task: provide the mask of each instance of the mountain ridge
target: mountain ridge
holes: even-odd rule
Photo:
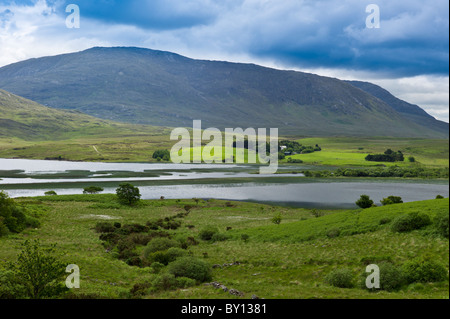
[[[201,119],[206,127],[278,127],[283,134],[311,136],[379,136],[448,138],[448,133],[434,123],[423,126],[420,121],[428,116],[422,114],[415,120],[398,111],[381,99],[356,86],[341,80],[301,72],[272,69],[253,64],[234,63],[223,61],[194,60],[175,53],[132,47],[117,47],[109,48],[95,47],[84,51],[23,61],[0,68],[0,88],[50,107],[76,110],[103,119],[129,123],[177,127],[190,127],[194,119]]]

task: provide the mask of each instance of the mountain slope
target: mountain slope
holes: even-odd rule
[[[199,119],[203,121],[203,126],[223,129],[227,127],[277,127],[282,134],[291,134],[312,136],[322,135],[424,137],[440,138],[449,136],[440,130],[413,122],[381,100],[341,80],[304,73],[271,69],[249,64],[194,60],[173,53],[136,48],[94,48],[82,52],[28,60],[0,68],[0,88],[4,89],[51,107],[78,110],[97,117],[116,121],[164,126],[192,126],[192,120]]]
[[[15,95],[0,89],[0,138],[16,138],[29,141],[56,140],[62,140],[79,137],[108,136],[116,136],[119,134],[130,134],[140,130],[144,132],[144,128],[103,120],[86,115],[76,111],[55,109],[43,106],[37,103]],[[156,131],[156,128],[147,127],[147,132]]]
[[[356,81],[345,81],[380,99],[389,105],[393,108],[398,112],[410,120],[423,126],[448,134],[449,128],[449,123],[437,120],[433,117],[424,111],[423,109],[416,105],[411,104],[396,97],[386,90],[379,86],[368,82]]]

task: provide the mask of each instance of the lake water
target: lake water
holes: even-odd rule
[[[355,208],[355,202],[361,194],[368,194],[378,205],[380,200],[391,195],[400,196],[406,202],[433,199],[439,194],[445,197],[449,197],[449,185],[441,182],[423,181],[406,181],[373,180],[365,179],[348,181],[336,180],[306,179],[300,175],[288,174],[282,176],[295,178],[295,184],[289,179],[282,183],[267,182],[269,177],[277,177],[281,175],[255,175],[248,172],[248,166],[230,165],[184,164],[109,163],[93,163],[25,160],[8,160],[0,159],[0,171],[23,171],[29,176],[22,178],[3,178],[0,182],[0,189],[7,187],[8,194],[12,197],[42,196],[47,190],[54,190],[59,194],[82,194],[82,187],[70,187],[72,182],[98,182],[105,181],[118,183],[125,180],[133,182],[173,180],[175,185],[147,185],[139,186],[143,199],[158,199],[162,196],[168,199],[183,198],[210,198],[232,200],[266,202],[276,204],[304,207],[331,208]],[[47,178],[38,178],[42,174],[55,174],[73,170],[86,171],[86,177],[78,178]],[[106,176],[115,172],[149,172],[154,171],[163,175],[148,177],[125,177],[119,178]],[[234,183],[221,183],[208,184],[198,180],[213,178],[225,179],[242,177],[251,178],[250,182]],[[104,193],[115,193],[115,187],[105,187]],[[182,179],[197,180],[196,184]],[[264,182],[257,182],[260,177],[265,177]],[[46,187],[46,183],[52,183],[51,188]],[[36,183],[36,187],[29,186]],[[291,166],[283,169],[292,169]]]

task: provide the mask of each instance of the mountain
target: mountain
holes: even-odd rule
[[[137,132],[152,132],[152,130],[156,133],[158,128],[135,126],[103,120],[90,116],[86,115],[75,110],[59,110],[43,106],[37,103],[15,95],[4,90],[0,90],[0,138],[16,138],[28,141],[62,140],[80,137],[109,137],[119,135],[134,134]]]
[[[444,134],[439,127],[425,126],[396,110],[393,106],[349,83],[336,79],[301,72],[277,70],[256,65],[215,61],[194,60],[173,53],[146,49],[125,47],[105,48],[98,47],[80,52],[28,60],[0,68],[0,88],[53,108],[76,110],[99,118],[123,122],[176,127],[190,127],[194,119],[202,120],[203,128],[214,127],[221,129],[228,127],[279,128],[281,133],[309,136],[378,136],[448,138],[448,130]]]
[[[432,116],[427,113],[421,108],[418,106],[404,101],[396,97],[386,90],[379,86],[372,83],[359,81],[346,81],[354,86],[359,88],[372,95],[378,98],[389,105],[393,108],[398,112],[410,120],[416,123],[434,130],[449,134],[449,124],[445,122],[437,120]]]

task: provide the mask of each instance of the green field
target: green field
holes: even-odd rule
[[[406,160],[410,156],[415,157],[417,163],[430,167],[449,167],[449,145],[448,140],[415,139],[395,138],[305,138],[297,140],[301,144],[308,146],[320,145],[323,151],[306,154],[293,155],[292,158],[302,160],[307,164],[312,164],[328,166],[355,166],[359,167],[370,166],[375,166],[381,164],[388,166],[398,165],[403,166],[412,165]],[[385,162],[381,163],[365,161],[365,157],[369,154],[377,154],[382,153],[390,148],[395,151],[401,150],[405,156],[405,162],[399,162],[391,163]]]
[[[127,127],[117,132],[93,136],[77,137],[56,141],[27,141],[15,138],[0,138],[0,158],[47,159],[56,159],[60,157],[65,160],[80,161],[128,162],[157,162],[151,157],[156,150],[170,150],[177,141],[170,141],[168,128],[147,127],[137,127],[133,132]],[[313,153],[288,156],[285,160],[281,160],[279,164],[286,164],[289,157],[300,159],[307,165],[342,167],[371,167],[383,165],[416,166],[421,165],[432,168],[441,168],[449,166],[449,147],[448,140],[373,138],[304,138],[296,141],[307,146],[321,145],[322,151]],[[365,161],[365,157],[369,154],[383,153],[388,148],[402,151],[406,158],[405,162],[383,163]],[[417,163],[409,163],[406,159],[410,156],[415,157]],[[225,146],[222,150],[222,159],[225,159]],[[245,162],[248,157],[248,151],[245,149]],[[191,159],[195,149],[190,149]]]
[[[155,219],[173,216],[184,211],[185,204],[192,206],[189,215],[181,219],[181,228],[166,231],[175,239],[182,242],[188,237],[194,237],[199,245],[188,245],[188,253],[205,261],[210,265],[223,265],[212,269],[212,280],[242,292],[244,296],[238,297],[203,283],[181,289],[144,290],[140,298],[218,299],[233,298],[249,299],[254,295],[267,299],[342,298],[418,298],[449,299],[449,281],[407,284],[397,291],[385,291],[369,292],[358,287],[350,288],[336,288],[325,282],[325,278],[333,269],[346,268],[351,269],[356,282],[365,269],[367,260],[388,260],[399,266],[414,258],[427,256],[449,268],[449,240],[433,233],[433,225],[406,233],[393,232],[390,227],[395,217],[411,212],[421,212],[433,218],[438,213],[449,214],[449,199],[433,200],[372,208],[365,210],[323,210],[318,218],[309,209],[280,207],[244,202],[177,200],[154,200],[144,201],[137,207],[122,206],[115,202],[115,195],[74,195],[23,199],[17,201],[24,205],[37,205],[43,210],[40,227],[0,238],[0,261],[11,261],[15,259],[24,239],[39,239],[45,247],[56,242],[58,251],[65,253],[64,260],[69,264],[78,264],[81,274],[81,288],[73,291],[75,295],[96,298],[129,298],[136,297],[130,292],[135,284],[151,283],[162,274],[155,274],[153,268],[129,266],[113,252],[107,252],[94,229],[98,222],[118,222],[123,225],[135,223],[142,224]],[[200,239],[200,231],[207,226],[216,226],[221,233],[226,235],[226,240],[213,242]],[[280,212],[282,219],[281,224],[276,225],[270,220]],[[137,245],[135,250],[141,258],[144,246]],[[249,236],[248,242],[242,240],[242,233]]]

